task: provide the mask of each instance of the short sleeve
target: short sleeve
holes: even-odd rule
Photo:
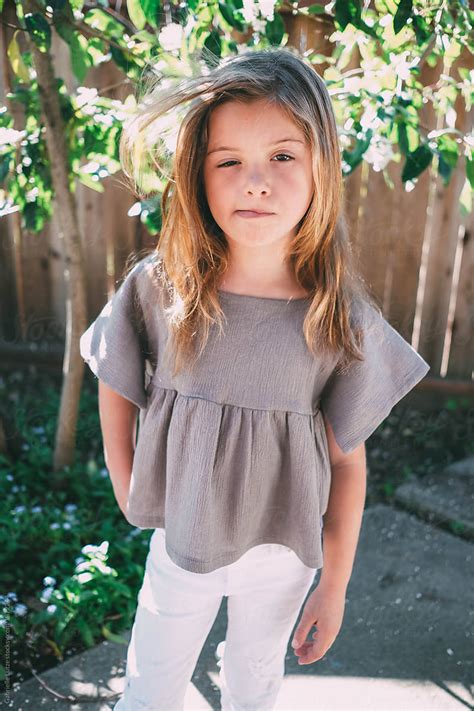
[[[100,313],[80,338],[80,353],[95,375],[114,390],[140,408],[146,408],[147,402],[145,387],[145,379],[147,343],[144,321],[137,290],[136,280],[140,270],[140,263],[129,273],[113,297],[109,300]]]
[[[332,373],[321,394],[321,409],[333,428],[336,440],[340,448],[346,453],[352,450],[365,441],[386,418],[394,406],[399,401],[426,375],[431,367],[404,338],[370,305],[366,304],[362,321],[362,339],[361,349],[365,360],[352,362],[345,371]]]

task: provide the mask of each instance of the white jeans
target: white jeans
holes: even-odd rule
[[[138,596],[138,604],[127,654],[125,693],[114,707],[114,711],[182,711],[185,694],[204,644],[216,618],[223,596],[228,596],[227,606],[228,622],[224,652],[220,668],[221,707],[223,711],[265,711],[273,709],[284,675],[285,658],[291,634],[298,619],[298,615],[314,580],[317,569],[306,566],[291,548],[278,544],[264,544],[253,547],[233,563],[204,574],[189,572],[176,565],[165,550],[165,530],[158,527],[151,536],[143,583]]]

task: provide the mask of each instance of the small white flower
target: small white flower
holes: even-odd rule
[[[50,576],[47,576],[43,578],[43,582],[42,580],[44,586],[55,586],[57,581],[56,580],[54,577]]]
[[[16,602],[18,601],[18,597],[16,593],[12,591],[7,593],[6,598],[7,598]]]
[[[17,143],[26,135],[26,131],[19,131],[14,129],[2,127],[0,130],[0,145],[4,145]]]
[[[266,27],[266,23],[264,20],[258,19],[254,19],[252,24],[255,32],[262,34],[265,32]]]
[[[261,14],[271,21],[274,19],[274,12],[275,0],[258,0],[258,4]]]
[[[40,598],[41,602],[49,602],[50,599],[53,592],[54,592],[54,588],[52,587],[46,587],[42,592]]]
[[[385,168],[391,160],[393,156],[393,151],[390,143],[382,139],[378,139],[374,139],[369,147],[364,154],[364,158],[368,163],[372,164],[373,169],[375,172],[379,172]]]
[[[77,91],[76,100],[78,107],[82,107],[87,103],[94,104],[96,99],[98,95],[98,92],[96,88],[83,87],[79,87]]]
[[[71,523],[69,522],[64,522],[63,525],[63,529],[67,530],[71,529]]]
[[[14,512],[15,514],[19,514],[23,513],[26,509],[27,508],[23,505],[20,505],[15,507]]]
[[[14,477],[13,474],[9,473],[7,473],[6,476],[7,481],[13,481]]]
[[[14,607],[14,614],[18,616],[23,616],[27,614],[28,610],[27,606],[23,604],[19,603]]]
[[[76,573],[80,573],[82,571],[89,570],[90,567],[92,562],[83,560],[77,564],[75,570]]]
[[[89,572],[82,572],[84,573],[80,573],[77,577],[78,582],[82,584],[85,583],[89,582],[93,577],[91,573]]]
[[[171,23],[162,28],[159,34],[158,39],[161,46],[165,51],[171,51],[180,49],[182,42],[183,27],[177,23]]]
[[[57,607],[55,604],[49,604],[47,608],[47,612],[50,614],[52,614],[56,611]]]
[[[50,525],[50,529],[55,530],[59,528],[60,528],[60,524],[56,522],[55,522]]]
[[[91,544],[86,544],[81,550],[81,552],[87,555],[89,553],[95,553],[97,549],[97,547]]]
[[[252,0],[243,0],[243,4],[242,13],[244,17],[245,22],[249,23],[253,23],[257,16],[258,10],[258,5]]]
[[[68,513],[72,513],[76,511],[77,509],[77,505],[75,504],[67,504],[65,507],[65,511]]]
[[[32,506],[31,511],[33,513],[38,513],[42,511],[42,507],[38,505],[33,507]]]

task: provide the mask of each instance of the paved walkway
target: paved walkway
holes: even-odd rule
[[[313,709],[320,711],[421,711],[474,709],[472,690],[474,675],[473,543],[471,534],[474,529],[474,461],[473,457],[429,480],[404,484],[397,490],[396,503],[412,511],[381,505],[366,508],[353,574],[348,589],[344,620],[338,637],[324,659],[312,665],[298,667],[290,647],[286,659],[286,674],[276,707],[278,711]],[[126,645],[105,642],[40,676],[54,690],[64,695],[108,695],[123,691]],[[217,618],[202,651],[186,696],[185,709],[220,709],[216,649],[226,634],[226,602],[224,598]],[[33,678],[11,692],[11,702],[1,707],[19,710],[61,709],[100,711],[113,708],[113,702],[73,704],[56,699]],[[460,535],[456,535],[429,521],[444,525],[454,517]]]

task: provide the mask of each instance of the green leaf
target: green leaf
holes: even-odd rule
[[[447,185],[453,170],[450,164],[443,158],[443,154],[440,152],[438,163],[438,173],[442,178],[445,185]]]
[[[405,182],[409,180],[412,180],[422,173],[430,164],[434,155],[428,145],[422,144],[414,151],[408,154],[406,160],[402,173],[402,181]]]
[[[278,12],[275,12],[273,20],[267,21],[265,29],[265,35],[269,41],[271,45],[278,46],[280,45],[283,38],[285,32],[285,28],[283,20],[281,16]]]
[[[349,23],[376,39],[378,35],[375,28],[368,25],[366,23],[362,18],[362,9],[360,0],[336,0],[335,11],[335,16],[342,29],[345,29]]]
[[[207,36],[204,42],[204,46],[211,52],[218,57],[220,57],[222,49],[221,43],[221,39],[217,28],[214,28]]]
[[[84,15],[84,23],[114,39],[121,40],[128,29],[126,25],[100,8],[93,8]]]
[[[5,180],[10,171],[11,162],[13,157],[12,154],[8,154],[0,156],[0,184],[2,184]]]
[[[110,47],[110,51],[112,58],[117,66],[130,77],[134,78],[138,78],[140,70],[134,59],[132,54],[111,45]]]
[[[141,6],[146,18],[152,27],[157,29],[159,24],[159,13],[161,6],[159,0],[141,0]]]
[[[400,0],[398,5],[397,10],[393,19],[393,23],[394,33],[397,34],[406,26],[408,20],[411,16],[412,12],[413,0]]]
[[[448,184],[450,177],[454,169],[456,168],[459,157],[459,146],[455,140],[451,136],[444,134],[439,139],[437,147],[437,152],[439,157],[438,170],[446,185]]]
[[[49,50],[51,46],[51,30],[49,25],[45,18],[39,13],[27,13],[24,18],[27,31],[33,41],[41,52],[45,52]]]
[[[79,633],[82,639],[87,647],[92,647],[95,643],[94,637],[91,629],[85,620],[79,617],[75,621]]]
[[[104,191],[104,187],[102,183],[98,181],[93,180],[92,176],[87,173],[80,173],[78,176],[79,181],[84,185],[98,192],[103,193]]]
[[[315,4],[306,9],[309,14],[323,14],[326,12],[325,7],[326,6],[322,5]]]
[[[68,21],[59,16],[56,18],[54,18],[53,23],[56,30],[59,36],[68,44],[70,43],[74,34],[74,30]]]
[[[137,29],[141,30],[145,27],[146,23],[146,17],[144,12],[142,8],[140,0],[127,0],[127,8],[130,19]]]
[[[469,183],[468,179],[466,177],[459,199],[460,213],[463,217],[469,215],[472,210],[473,196],[473,190]]]
[[[79,82],[83,82],[91,63],[86,49],[87,45],[87,40],[77,32],[73,32],[69,44],[72,69]],[[81,44],[81,40],[84,40],[85,47]]]
[[[127,640],[123,637],[110,631],[106,625],[103,625],[101,629],[103,635],[106,639],[121,645],[128,645]]]
[[[48,5],[52,8],[54,13],[59,12],[57,11],[62,11],[66,4],[66,0],[48,0]]]
[[[362,139],[357,137],[354,150],[350,152],[345,149],[343,151],[343,159],[351,168],[353,171],[362,160],[364,154],[370,145],[371,140],[373,132],[370,128]]]
[[[421,15],[413,15],[412,20],[415,33],[418,45],[421,45],[429,41],[432,35],[433,34],[425,20]]]
[[[473,155],[470,159],[467,155],[466,158],[466,175],[468,180],[471,187],[474,188],[474,153]]]
[[[398,141],[400,148],[401,152],[406,155],[409,151],[407,129],[405,122],[397,122],[398,136]]]
[[[357,27],[361,17],[361,5],[359,0],[336,0],[335,7],[335,16],[337,21],[340,25],[341,29],[345,29],[347,25],[351,23]]]
[[[218,3],[219,9],[225,21],[240,32],[243,32],[245,28],[243,24],[234,16],[237,11],[230,0],[225,3],[221,2]]]
[[[68,45],[75,31],[75,20],[74,13],[68,1],[67,3],[58,8],[53,14],[53,25],[60,36]]]
[[[20,30],[16,30],[8,46],[7,53],[13,71],[20,80],[24,83],[29,83],[29,74],[28,69],[23,60],[22,55],[17,40],[17,35]]]

